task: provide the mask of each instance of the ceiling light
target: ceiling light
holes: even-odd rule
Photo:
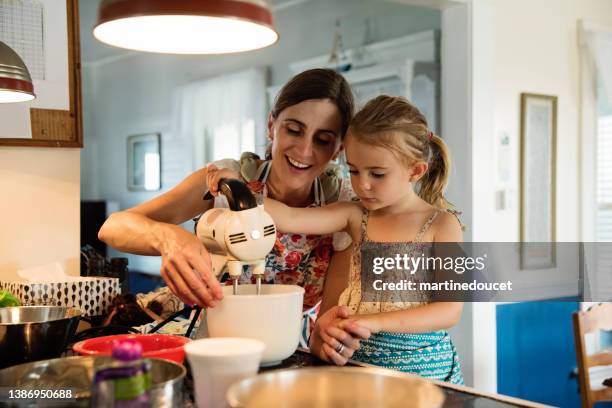
[[[0,103],[22,102],[31,100],[35,98],[34,90],[32,80],[28,70],[24,62],[14,50],[4,43],[0,41]]]
[[[102,0],[98,13],[98,21],[92,34],[100,41],[117,47],[140,51],[177,54],[220,54],[247,51],[265,47],[277,42],[278,35],[274,28],[271,9],[267,0]]]

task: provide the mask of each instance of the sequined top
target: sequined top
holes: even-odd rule
[[[379,257],[386,257],[393,258],[398,254],[406,254],[411,257],[417,257],[429,251],[429,243],[424,243],[422,239],[441,210],[436,210],[417,233],[414,240],[409,242],[380,242],[370,240],[367,236],[367,227],[369,212],[364,209],[362,218],[359,245],[354,245],[351,260],[351,267],[348,287],[342,292],[339,298],[339,305],[348,307],[353,314],[369,314],[407,309],[428,303],[428,293],[413,291],[381,291],[377,293],[375,300],[368,296],[368,301],[364,301],[362,297],[362,283],[361,279],[362,269],[361,265],[362,259],[362,254],[372,253]],[[407,271],[399,270],[392,270],[387,273],[385,280],[392,281],[400,281]],[[425,275],[415,274],[409,279],[418,283],[418,279],[426,279]]]

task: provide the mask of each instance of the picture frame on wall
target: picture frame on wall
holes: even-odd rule
[[[556,176],[557,96],[526,93],[521,93],[520,122],[520,230],[521,250],[520,259],[521,269],[547,269],[556,267]]]
[[[0,146],[79,148],[83,147],[83,134],[79,24],[79,0],[38,0],[36,1],[8,1],[0,2],[0,40],[8,45],[23,59],[32,77],[36,98],[32,101],[15,104],[0,104]]]
[[[156,191],[161,189],[161,137],[160,133],[148,133],[128,136],[127,141],[128,163],[128,190],[133,191]]]

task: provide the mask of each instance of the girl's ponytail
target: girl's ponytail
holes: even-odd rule
[[[449,152],[447,147],[443,140],[432,132],[428,134],[430,153],[430,157],[428,161],[428,170],[418,183],[420,187],[418,193],[421,198],[435,207],[443,209],[453,209],[453,205],[444,198],[444,192],[448,183],[451,169],[451,161]]]

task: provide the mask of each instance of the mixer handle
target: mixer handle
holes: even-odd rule
[[[257,202],[255,197],[251,191],[246,185],[245,183],[237,179],[224,178],[219,180],[219,189],[221,193],[225,195],[232,211],[241,211],[251,209],[257,207]],[[205,200],[209,200],[214,198],[209,190],[203,198]]]

